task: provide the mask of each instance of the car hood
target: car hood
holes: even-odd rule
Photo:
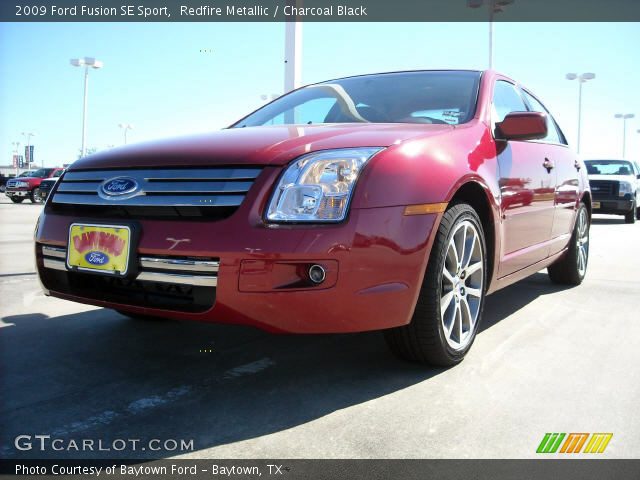
[[[606,175],[590,174],[588,177],[590,181],[593,180],[600,180],[619,181],[623,181],[627,182],[632,183],[636,182],[636,178],[632,175]]]
[[[12,180],[23,181],[31,184],[41,182],[43,179],[39,177],[14,177],[9,180]]]
[[[136,144],[104,151],[76,161],[68,170],[139,167],[228,165],[284,165],[300,155],[314,151],[339,148],[360,147],[386,147],[412,138],[438,135],[452,130],[454,126],[446,125],[402,124],[327,124],[323,125],[249,127],[228,129],[216,132]]]

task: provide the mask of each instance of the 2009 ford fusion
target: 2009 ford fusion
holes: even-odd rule
[[[392,352],[407,360],[450,366],[462,360],[476,338],[486,295],[546,268],[553,282],[578,285],[585,276],[588,261],[591,196],[584,165],[573,153],[556,121],[533,93],[516,82],[493,71],[413,71],[349,77],[310,85],[280,97],[220,132],[124,147],[81,159],[68,169],[50,194],[36,231],[36,255],[40,279],[48,295],[111,308],[130,316],[146,316],[252,325],[274,332],[317,333],[383,330]]]

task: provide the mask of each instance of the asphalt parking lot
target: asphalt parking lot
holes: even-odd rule
[[[2,197],[0,209],[0,458],[141,458],[179,456],[203,458],[532,458],[545,432],[612,432],[614,436],[602,458],[640,458],[640,343],[640,279],[640,224],[625,225],[622,217],[597,216],[592,227],[590,268],[583,286],[565,289],[551,284],[544,272],[488,297],[482,329],[466,361],[452,369],[433,369],[403,363],[390,356],[379,333],[311,336],[273,336],[251,328],[166,321],[150,322],[129,320],[115,312],[45,297],[40,291],[33,264],[32,232],[41,207],[27,203],[15,206]],[[115,439],[193,440],[193,452],[134,450],[96,452],[17,450],[13,444],[17,435],[46,435],[65,440],[102,439],[108,446]]]

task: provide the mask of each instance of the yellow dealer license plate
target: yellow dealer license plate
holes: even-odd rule
[[[71,224],[69,232],[69,238],[67,254],[67,268],[117,275],[125,275],[128,270],[130,253],[131,229],[126,226],[111,226],[87,224]]]
[[[593,204],[592,205],[594,209],[599,209],[601,207],[601,203],[599,202],[593,202]]]

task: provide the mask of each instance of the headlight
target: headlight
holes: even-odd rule
[[[632,187],[631,183],[622,181],[619,184],[619,196],[623,196],[627,194],[631,194],[632,192]]]
[[[19,181],[14,185],[18,188],[28,188],[29,186],[29,184],[27,182]]]
[[[272,197],[267,214],[267,220],[277,222],[335,222],[343,220],[346,216],[349,204],[356,181],[363,167],[372,156],[379,152],[383,148],[355,148],[321,151],[302,156],[287,167]]]

